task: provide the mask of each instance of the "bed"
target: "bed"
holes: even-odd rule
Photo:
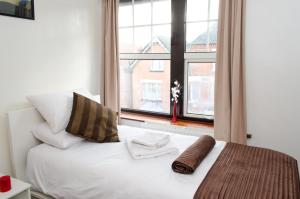
[[[218,141],[212,150],[203,161],[192,175],[183,175],[172,171],[171,165],[178,155],[181,153],[195,141],[198,137],[174,134],[170,134],[172,140],[179,150],[177,154],[168,155],[157,158],[140,160],[132,160],[124,142],[125,138],[139,134],[143,129],[119,125],[120,143],[97,144],[84,141],[73,146],[66,150],[60,150],[54,147],[41,143],[34,138],[31,133],[31,128],[44,120],[34,108],[30,108],[9,113],[11,150],[13,166],[13,173],[15,177],[30,182],[33,186],[33,195],[37,198],[43,199],[52,197],[57,198],[83,198],[87,199],[92,198],[99,198],[112,199],[123,198],[138,199],[142,198],[149,199],[177,199],[193,198],[196,192],[204,193],[199,186],[203,181],[202,189],[206,186],[212,187],[209,180],[207,183],[207,177],[212,175],[217,176],[214,172],[218,165],[216,163],[219,157],[227,157],[223,153],[226,143]],[[290,198],[297,198],[299,193],[299,174],[294,172],[293,178],[298,178],[293,180],[293,185],[286,185],[292,188],[293,194]],[[242,170],[238,171],[233,175],[238,175]],[[245,151],[252,151],[247,146]],[[276,172],[270,175],[277,176]],[[218,186],[224,186],[221,184],[215,184]],[[244,164],[237,161],[239,165]],[[222,176],[218,179],[222,180]]]

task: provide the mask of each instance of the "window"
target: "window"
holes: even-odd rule
[[[164,70],[164,61],[162,60],[153,60],[150,70],[150,71],[155,72],[163,72]]]
[[[219,0],[187,0],[186,28],[186,52],[215,52],[216,50],[217,31],[218,13],[218,4]]]
[[[162,82],[158,80],[142,80],[142,89],[143,87],[142,93],[141,106],[141,110],[151,111],[158,112],[162,112],[163,110],[162,105],[161,90],[161,86]]]
[[[214,71],[215,65],[214,63],[206,63],[188,62],[187,65],[187,83],[186,95],[185,95],[187,99],[185,100],[186,104],[185,105],[186,109],[185,111],[187,115],[192,116],[199,115],[212,116],[214,108],[214,75],[215,75]]]
[[[183,115],[191,117],[204,117],[209,119],[213,118],[214,112],[214,92],[215,60],[216,54],[217,32],[218,12],[219,0],[187,0],[187,7],[185,25],[186,29],[185,40],[185,50],[184,57],[185,67],[184,78],[185,84],[184,111]]]
[[[120,78],[121,84],[120,88],[121,104],[121,108],[170,114],[170,59],[171,37],[171,0],[120,0],[119,17],[120,52]]]
[[[120,89],[121,107],[124,109],[136,110],[156,112],[169,114],[170,110],[170,60],[120,60]],[[159,73],[148,70],[153,66],[155,61],[157,61],[163,64],[164,71]]]
[[[147,54],[152,53],[170,53],[171,24],[171,0],[120,0],[119,15],[119,24],[120,46],[120,54],[135,53],[143,53]]]
[[[195,118],[204,118],[213,119],[213,114],[215,57],[217,36],[218,6],[219,0],[184,0],[180,1],[172,0],[120,0],[119,15],[119,33],[120,37],[119,41],[120,51],[120,78],[121,84],[120,88],[121,104],[121,108],[124,110],[145,111],[160,114],[171,115],[170,90],[173,80],[178,80],[183,86],[183,92],[182,99],[179,100],[180,110],[180,117]]]
[[[157,80],[158,81],[152,80],[143,80],[142,82],[143,92],[142,97],[142,101],[161,101],[161,81]]]

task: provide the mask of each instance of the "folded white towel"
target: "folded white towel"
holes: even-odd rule
[[[170,140],[170,135],[166,134],[162,134],[149,132],[147,132],[133,138],[132,141],[132,143],[136,144],[143,148],[149,149],[153,149],[152,150],[160,148],[168,144]]]
[[[170,142],[166,145],[160,148],[152,150],[141,148],[138,144],[134,144],[130,138],[127,138],[126,141],[127,146],[128,150],[134,159],[144,159],[157,157],[169,154],[176,154],[179,152],[172,142]]]

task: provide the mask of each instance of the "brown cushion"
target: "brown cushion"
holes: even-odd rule
[[[91,141],[100,142],[98,143],[109,142],[119,142],[118,132],[117,127],[117,116],[115,112],[108,108],[90,99],[76,93],[73,93],[73,107],[71,115],[70,120],[66,129],[67,132],[76,136],[79,136]]]
[[[174,161],[172,165],[172,169],[176,172],[184,174],[192,174],[206,157],[214,147],[216,142],[214,138],[210,136],[206,135],[202,135],[204,136],[199,137],[197,141],[194,143],[188,148]]]

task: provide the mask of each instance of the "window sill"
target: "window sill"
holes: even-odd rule
[[[163,124],[179,126],[186,127],[205,128],[209,128],[213,129],[213,124],[198,122],[199,121],[180,120],[176,121],[178,122],[173,123],[170,118],[167,118],[162,116],[148,115],[136,113],[133,113],[122,111],[121,115],[121,119],[136,121],[141,122],[150,122]]]
[[[194,121],[184,120],[179,120],[175,123],[171,122],[171,119],[166,117],[153,115],[154,116],[147,115],[140,113],[134,113],[122,111],[121,115],[121,119],[133,121],[138,122],[147,122],[160,124],[165,125],[172,125],[180,127],[189,127],[196,128],[213,130],[214,126],[214,125],[210,123],[206,123]],[[247,139],[251,139],[252,138],[252,134],[247,134]],[[209,132],[201,132],[204,134],[208,133],[209,135]],[[194,134],[195,135],[198,133]]]

